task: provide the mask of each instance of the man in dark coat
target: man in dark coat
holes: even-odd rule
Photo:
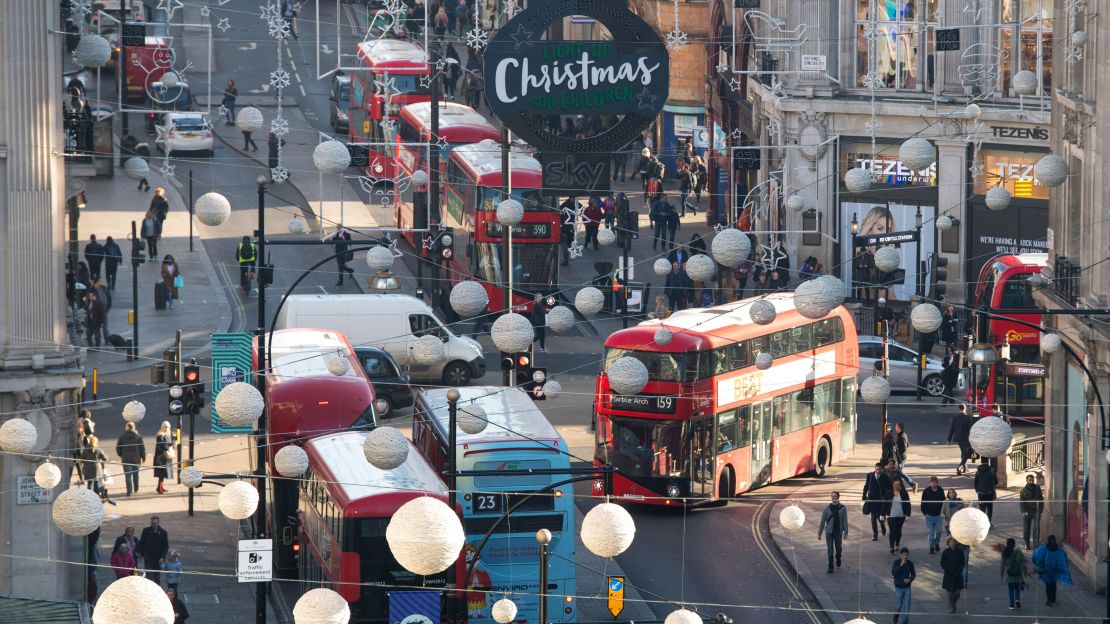
[[[146,455],[145,443],[142,437],[137,431],[134,423],[127,422],[124,431],[117,440],[116,451],[123,465],[124,478],[126,485],[127,496],[137,493],[139,488],[139,469],[145,463]]]
[[[685,270],[676,263],[672,263],[672,271],[667,275],[665,283],[665,293],[668,298],[668,306],[671,308],[672,312],[680,310],[685,308],[692,288],[692,283]]]
[[[885,464],[875,463],[874,471],[867,476],[863,493],[864,507],[864,513],[871,517],[871,526],[873,533],[872,541],[878,541],[879,531],[886,536],[885,513],[883,501],[890,500],[892,488],[890,478],[883,470]]]
[[[160,583],[161,576],[160,565],[168,552],[169,548],[168,535],[165,529],[160,526],[160,520],[158,516],[152,516],[150,526],[144,528],[141,534],[138,549],[139,554],[143,557],[147,578],[156,583]]]
[[[940,564],[943,572],[942,587],[947,593],[949,613],[956,614],[956,604],[964,587],[963,573],[965,564],[964,556],[955,539],[949,536],[946,547],[941,554]]]
[[[351,235],[344,227],[340,226],[331,238],[334,244],[334,249],[336,256],[338,279],[336,286],[342,286],[345,274],[349,273],[353,280],[354,270],[347,265],[351,258],[351,254],[347,251],[350,247]]]
[[[920,509],[925,518],[929,541],[930,554],[941,551],[940,542],[940,536],[944,528],[942,513],[945,499],[945,491],[939,485],[939,480],[936,476],[932,476],[928,487],[922,490],[920,502]]]
[[[957,475],[962,474],[966,471],[966,465],[967,461],[971,456],[971,449],[969,437],[972,424],[972,419],[965,404],[961,404],[958,412],[952,419],[947,438],[948,443],[956,442],[960,448],[961,454],[961,458],[960,463],[957,468]]]
[[[101,346],[101,335],[106,316],[105,306],[98,298],[95,290],[90,290],[86,295],[85,311],[86,313],[86,337],[88,346],[93,347],[97,347]]]
[[[122,250],[112,237],[108,236],[103,248],[105,267],[105,276],[107,280],[107,284],[110,291],[115,291],[117,270],[119,265],[123,259]]]
[[[945,386],[942,404],[946,405],[954,403],[959,378],[960,360],[959,355],[954,345],[950,343],[946,349],[946,354],[942,362],[943,368],[942,378]]]
[[[104,256],[104,247],[97,241],[95,233],[90,236],[90,242],[84,247],[84,255],[89,268],[91,279],[99,277]]]
[[[989,464],[988,458],[982,458],[974,478],[974,487],[978,497],[980,510],[987,515],[988,520],[992,520],[993,512],[993,502],[996,497],[996,492],[997,478],[994,471]]]
[[[842,548],[843,539],[847,538],[848,524],[846,508],[840,504],[840,496],[838,492],[832,492],[830,504],[823,510],[818,531],[818,538],[826,540],[827,554],[827,573],[834,573],[834,559],[836,568],[841,566]]]

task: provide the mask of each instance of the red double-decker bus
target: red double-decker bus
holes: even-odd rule
[[[651,377],[643,392],[633,396],[612,393],[604,369],[597,379],[594,407],[597,421],[595,463],[614,465],[613,495],[627,500],[670,505],[700,505],[809,472],[822,475],[833,462],[849,455],[854,448],[856,421],[856,376],[859,366],[857,337],[851,315],[840,306],[821,319],[806,319],[794,309],[792,292],[761,297],[773,303],[778,314],[772,323],[760,326],[750,321],[749,308],[759,297],[706,309],[685,309],[665,319],[614,332],[605,342],[605,368],[623,356],[633,356],[645,364]],[[661,326],[672,331],[672,340],[662,347],[653,338]],[[762,371],[755,365],[758,354],[771,353],[772,365]],[[593,485],[595,494],[603,494],[600,480]]]
[[[456,251],[447,263],[452,283],[476,277],[489,293],[489,312],[503,309],[501,284],[506,280],[503,267],[503,229],[496,219],[496,207],[503,199],[502,192],[501,146],[494,140],[485,140],[472,144],[460,145],[451,151],[447,169],[444,202],[442,211],[443,225],[455,229]],[[515,148],[510,155],[512,197],[521,202],[525,210],[523,221],[512,228],[513,305],[530,309],[534,293],[546,294],[558,290],[560,224],[559,213],[543,202],[540,162]],[[465,248],[460,249],[460,242],[465,242]]]
[[[266,371],[267,461],[271,474],[277,474],[273,461],[277,451],[289,444],[304,445],[311,437],[352,429],[371,429],[377,424],[374,408],[374,392],[346,337],[339,332],[314,329],[287,329],[274,332]],[[295,544],[296,528],[297,486],[294,480],[268,479],[269,503],[268,524],[275,542],[274,566],[280,570],[291,571],[297,568]],[[337,353],[343,353],[348,359],[348,371],[343,375],[336,375],[329,370],[327,359]],[[256,348],[254,370],[258,369]],[[257,453],[250,453],[252,465]]]
[[[446,588],[446,573],[420,577],[404,569],[392,555],[385,536],[389,520],[401,506],[418,497],[432,497],[447,503],[448,491],[437,473],[411,444],[406,462],[393,470],[380,470],[367,463],[364,453],[365,432],[344,432],[314,438],[305,445],[310,467],[299,483],[300,540],[303,546],[300,562],[300,578],[303,592],[318,587],[329,587],[350,603],[351,623],[378,623],[406,621],[405,614],[390,613],[390,594],[406,591],[426,592]],[[455,573],[460,582],[465,577],[465,561],[461,550]]]
[[[438,138],[432,139],[431,120],[432,103],[428,101],[404,106],[400,110],[395,151],[397,164],[403,174],[409,175],[419,168],[427,172],[428,144],[437,149],[436,143],[441,139],[440,158],[441,173],[445,172],[450,150],[462,144],[476,143],[485,140],[499,140],[500,132],[486,118],[469,106],[452,102],[440,102]]]
[[[981,270],[975,293],[974,308],[1013,319],[997,318],[983,314],[979,315],[974,330],[976,341],[1000,347],[1005,343],[1009,344],[1008,370],[1003,369],[1003,362],[987,365],[978,365],[973,374],[975,384],[969,384],[968,397],[982,415],[988,415],[996,402],[1008,415],[1035,420],[1044,420],[1044,374],[1040,350],[1040,332],[1022,323],[1041,325],[1041,314],[1009,314],[1007,310],[1028,310],[1037,308],[1029,278],[1042,272],[1047,265],[1048,255],[1040,252],[1017,255],[1000,255],[987,262]]]
[[[424,49],[411,41],[392,39],[381,39],[359,43],[356,48],[357,56],[365,69],[352,72],[350,97],[348,138],[358,162],[364,164],[367,175],[378,179],[395,177],[394,159],[391,153],[394,141],[393,132],[383,127],[382,120],[396,121],[401,107],[408,104],[430,100],[430,90],[421,84],[421,78],[429,76],[429,67]]]

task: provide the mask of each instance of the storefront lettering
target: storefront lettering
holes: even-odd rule
[[[1018,127],[992,126],[993,136],[997,138],[1010,138],[1030,140],[1045,141],[1049,141],[1049,133],[1047,129],[1039,127]]]
[[[877,182],[881,184],[906,185],[931,185],[936,184],[937,168],[935,163],[921,171],[913,171],[904,166],[901,160],[896,158],[883,158],[881,154],[877,158],[855,154],[850,156],[849,162],[854,162],[854,166],[871,170],[877,178]]]
[[[979,237],[979,244],[989,247],[993,247],[996,253],[1001,254],[1011,254],[1034,253],[1045,252],[1047,248],[1047,241],[1040,239],[1023,239],[995,236],[983,235]]]

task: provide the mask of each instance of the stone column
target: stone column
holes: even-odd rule
[[[968,168],[966,145],[961,137],[943,137],[935,140],[938,155],[937,172],[939,183],[937,198],[937,215],[946,214],[960,221],[960,251],[958,255],[942,254],[949,259],[947,283],[949,284],[944,300],[959,304],[965,300],[961,267],[967,255],[966,234],[967,222],[965,184]],[[937,252],[941,251],[940,233],[938,232]],[[930,223],[926,226],[936,228],[935,223]],[[928,257],[926,252],[922,257]]]

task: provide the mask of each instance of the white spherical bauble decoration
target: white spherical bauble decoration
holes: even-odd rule
[[[178,86],[180,82],[180,76],[175,72],[171,71],[167,71],[161,76],[161,81],[164,87],[168,89],[172,89]]]
[[[228,518],[235,520],[245,519],[254,514],[257,509],[259,498],[257,489],[252,485],[243,481],[235,481],[222,488],[218,497],[218,506],[221,512]]]
[[[391,250],[387,247],[379,245],[371,248],[366,255],[366,262],[368,266],[373,272],[377,273],[389,271],[393,267],[394,257]]]
[[[1086,45],[1088,39],[1088,35],[1084,30],[1080,30],[1072,33],[1070,38],[1073,45],[1081,47]]]
[[[874,256],[875,267],[880,271],[889,273],[898,269],[901,263],[901,255],[898,249],[893,247],[881,247],[875,251]]]
[[[949,529],[953,538],[963,545],[968,546],[976,546],[985,540],[989,532],[991,522],[987,515],[979,509],[966,507],[957,511],[951,516]]]
[[[911,324],[918,332],[925,333],[931,333],[939,329],[943,321],[943,315],[937,306],[931,303],[922,303],[913,308],[911,315]]]
[[[575,300],[575,308],[583,315],[588,317],[598,313],[602,308],[604,304],[604,295],[597,287],[589,286],[581,289],[576,293]]]
[[[749,316],[754,323],[760,325],[766,325],[771,323],[775,320],[777,313],[774,304],[765,299],[761,299],[754,302],[749,308]]]
[[[181,470],[181,482],[187,487],[197,487],[202,483],[204,476],[204,472],[195,467],[191,466]]]
[[[427,172],[422,169],[418,169],[411,174],[410,178],[410,182],[417,187],[423,187],[429,183],[429,177]]]
[[[654,261],[653,269],[657,276],[665,276],[672,271],[672,263],[666,258],[660,258]]]
[[[796,289],[793,299],[795,307],[801,315],[811,319],[822,318],[843,302],[845,294],[843,282],[833,276],[822,276],[801,283]]]
[[[313,163],[321,173],[327,175],[344,173],[351,163],[351,156],[349,150],[341,141],[331,139],[320,143],[313,149]]]
[[[229,201],[224,195],[214,192],[209,192],[202,195],[196,200],[195,207],[195,213],[197,217],[203,224],[214,227],[220,226],[227,221],[231,214],[232,209]]]
[[[68,535],[78,537],[87,536],[102,525],[104,518],[103,504],[99,495],[93,491],[82,487],[68,488],[59,494],[53,503],[52,516],[54,522],[62,532]]]
[[[454,565],[465,541],[465,535],[459,518],[455,511],[439,500],[431,497],[420,497],[407,502],[392,515],[386,530],[386,538],[391,552],[398,563],[412,573],[426,576],[439,573]]]
[[[326,356],[326,366],[330,373],[336,376],[343,376],[347,374],[351,368],[349,358],[343,351],[338,351],[330,353]]]
[[[867,191],[872,186],[872,174],[868,169],[858,168],[853,168],[846,172],[844,179],[845,186],[849,192],[858,193]]]
[[[1052,333],[1045,333],[1040,338],[1040,350],[1044,353],[1051,354],[1057,352],[1062,346],[1062,341],[1058,334]]]
[[[491,617],[499,624],[508,624],[514,621],[518,610],[516,604],[511,600],[507,598],[503,598],[494,603],[491,612]]]
[[[244,427],[253,426],[261,415],[265,407],[264,399],[257,389],[251,384],[243,382],[235,382],[222,388],[216,397],[214,406],[222,424],[231,427]]]
[[[296,217],[294,217],[289,221],[287,226],[290,233],[297,235],[303,234],[305,230],[305,223]]]
[[[510,198],[499,203],[496,209],[496,217],[499,224],[506,226],[513,226],[518,224],[523,220],[524,212],[524,208],[522,204],[515,199]]]
[[[855,618],[844,623],[846,624],[875,624],[874,622],[866,618],[861,617],[859,618]]]
[[[906,168],[916,172],[928,169],[936,160],[936,149],[934,145],[926,139],[919,137],[914,137],[903,142],[899,149],[899,157],[902,163]]]
[[[557,380],[549,380],[544,383],[543,388],[544,395],[549,399],[557,398],[562,392],[562,386]]]
[[[722,230],[714,236],[711,245],[711,250],[714,260],[724,266],[730,268],[736,268],[751,255],[751,242],[747,235],[740,230],[733,228],[728,228]]]
[[[547,326],[557,332],[565,332],[571,330],[575,324],[575,318],[573,310],[566,306],[560,305],[554,307],[547,313],[546,318]]]
[[[716,263],[712,257],[704,254],[698,254],[690,257],[685,266],[688,277],[694,282],[704,282],[712,279],[716,270]],[[714,248],[716,248],[716,237],[714,240]]]
[[[8,453],[23,454],[31,452],[37,444],[38,436],[36,427],[30,421],[16,416],[0,425],[0,450]]]
[[[496,347],[503,352],[512,353],[527,351],[530,347],[535,337],[534,329],[528,318],[518,313],[507,313],[498,318],[491,327],[491,338]]]
[[[805,519],[804,511],[798,505],[789,505],[781,510],[779,520],[784,529],[791,531],[799,530],[804,525]]]
[[[475,404],[469,404],[458,409],[457,425],[460,430],[469,435],[476,435],[485,430],[488,425],[488,415],[484,409],[480,406]]]
[[[661,327],[654,332],[653,341],[660,346],[666,346],[671,342],[673,335],[670,330]]]
[[[486,310],[489,302],[488,292],[477,281],[463,281],[456,284],[450,292],[449,301],[452,308],[458,314],[463,317],[471,317],[477,315]]]
[[[73,54],[74,58],[80,65],[90,68],[96,68],[104,66],[111,58],[112,46],[106,38],[95,34],[86,34],[80,38]]]
[[[1010,192],[1005,188],[1001,186],[989,188],[985,196],[985,204],[992,210],[998,211],[1005,210],[1009,206],[1011,198]]]
[[[127,159],[124,165],[124,171],[127,176],[132,179],[137,180],[143,179],[149,175],[150,169],[148,164],[144,158],[138,156],[134,156]]]
[[[755,359],[755,364],[758,370],[768,370],[773,364],[773,356],[768,352],[760,352]]]
[[[803,197],[799,194],[795,193],[789,196],[786,201],[786,207],[792,211],[797,212],[804,210],[805,206],[805,202]]]
[[[439,337],[430,334],[421,337],[416,340],[412,349],[412,355],[415,362],[422,365],[432,365],[444,360],[446,356],[446,351],[444,343]]]
[[[243,132],[253,132],[258,130],[264,125],[264,117],[260,109],[251,106],[247,106],[239,110],[236,119],[236,127]]]
[[[302,595],[297,601],[293,609],[294,624],[347,624],[351,616],[349,604],[339,593],[327,588],[315,588]]]
[[[1069,169],[1067,163],[1059,156],[1053,154],[1049,154],[1042,157],[1034,166],[1034,176],[1036,180],[1049,187],[1056,187],[1064,182],[1069,174]]]
[[[871,404],[882,404],[891,396],[891,387],[889,382],[885,377],[879,376],[873,376],[865,379],[860,386],[860,392],[864,402]]]
[[[969,119],[979,119],[981,115],[982,111],[980,106],[974,103],[969,103],[965,108],[965,116]]]
[[[649,372],[645,365],[638,359],[630,356],[623,356],[608,366],[607,370],[610,386],[616,393],[624,395],[634,395],[640,393],[645,387],[649,380]]]
[[[955,223],[951,217],[947,215],[943,215],[938,217],[936,221],[936,225],[937,229],[941,231],[945,231],[949,230],[954,227]]]
[[[133,400],[125,404],[122,414],[123,419],[128,422],[135,423],[142,421],[146,413],[146,409],[144,404],[137,400]]]
[[[130,575],[119,578],[110,584],[97,600],[92,617],[93,624],[173,624],[175,620],[174,609],[167,595],[160,585],[142,576]]]
[[[614,557],[620,555],[632,544],[636,530],[634,521],[630,514],[621,506],[606,502],[593,507],[583,518],[580,534],[583,544],[594,554],[601,557]]]
[[[1037,78],[1034,72],[1030,70],[1021,70],[1014,74],[1012,78],[1012,83],[1015,93],[1021,96],[1035,95],[1038,84]]]
[[[298,478],[303,475],[308,468],[308,456],[304,449],[294,444],[290,444],[281,448],[274,456],[274,464],[276,469],[279,474],[285,477]]]
[[[990,416],[979,418],[971,428],[969,435],[969,441],[973,449],[981,456],[991,458],[996,458],[1005,454],[1012,441],[1013,433],[1010,424],[1000,417]]]
[[[364,454],[369,464],[381,470],[392,470],[404,464],[407,460],[409,449],[409,442],[401,432],[393,427],[379,426],[368,433],[363,445]]]
[[[702,619],[696,612],[682,608],[672,611],[665,619],[664,624],[703,624]]]
[[[610,246],[616,242],[616,233],[611,229],[602,229],[597,234],[597,242],[602,246]]]
[[[39,466],[36,470],[34,476],[36,484],[45,489],[50,490],[59,484],[61,480],[61,471],[57,465],[48,461]]]

